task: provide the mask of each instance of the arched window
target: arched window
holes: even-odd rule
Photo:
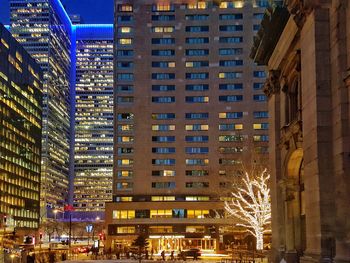
[[[299,106],[299,97],[300,93],[299,88],[299,82],[298,77],[295,77],[288,88],[288,89],[285,95],[286,96],[285,113],[286,120],[286,124],[290,123],[298,118]]]

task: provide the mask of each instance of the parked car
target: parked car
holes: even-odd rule
[[[200,249],[196,248],[190,248],[190,249],[182,251],[183,255],[186,257],[191,257],[196,258],[201,256],[201,252]]]

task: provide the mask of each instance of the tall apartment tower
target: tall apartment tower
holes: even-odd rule
[[[72,95],[71,70],[71,51],[74,47],[75,42],[71,40],[72,32],[72,25],[64,9],[59,0],[10,0],[11,18],[11,31],[14,36],[40,65],[44,74],[43,126],[42,139],[42,169],[41,192],[41,202],[42,212],[41,217],[53,217],[52,208],[62,208],[67,201],[68,196],[68,192],[70,164],[70,153],[72,141],[72,118],[70,117],[72,113],[74,102]]]
[[[92,220],[97,217],[104,218],[105,202],[112,200],[112,177],[113,155],[113,25],[94,25],[85,24],[76,26],[76,86],[75,137],[75,152],[74,163],[75,171],[73,204],[76,212],[74,217],[86,220]]]
[[[42,72],[39,65],[35,61],[11,35],[9,31],[0,23],[0,146],[0,217],[2,245],[6,249],[7,234],[12,237],[14,229],[18,233],[25,229],[27,234],[34,234],[39,225],[40,207],[40,179],[41,161],[40,157],[41,149],[42,111],[41,105],[42,101]],[[7,258],[4,262],[10,262],[11,258]]]
[[[227,196],[223,195],[232,185],[231,178],[236,175],[243,159],[257,153],[267,156],[268,127],[266,97],[261,89],[265,78],[264,69],[254,64],[249,57],[254,35],[257,31],[268,1],[161,1],[145,0],[125,1],[115,0],[115,7],[115,115],[113,202],[107,204],[106,219],[108,226],[108,244],[114,246],[127,245],[137,234],[144,233],[152,240],[151,245],[155,250],[176,250],[194,247],[216,251],[223,248],[225,241],[225,226],[235,223],[225,216],[223,201]]]

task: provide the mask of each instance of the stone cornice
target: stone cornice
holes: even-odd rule
[[[271,69],[278,69],[281,63],[281,62],[285,57],[289,49],[299,30],[293,18],[294,17],[289,17],[288,22],[287,22],[279,39],[272,54],[271,55],[268,63],[268,67]]]
[[[261,27],[254,39],[254,43],[251,52],[250,56],[254,61],[260,65],[267,65],[268,62],[273,52],[283,30],[287,22],[289,17],[289,13],[287,9],[283,7],[277,7],[274,9],[269,9],[265,14],[263,19],[261,23]]]

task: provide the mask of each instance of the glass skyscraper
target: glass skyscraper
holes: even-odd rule
[[[10,0],[11,16],[11,30],[14,36],[37,61],[41,66],[44,72],[43,136],[41,204],[44,209],[41,216],[53,217],[52,209],[62,209],[65,203],[72,204],[76,209],[75,216],[83,220],[90,217],[104,217],[104,202],[112,199],[113,114],[113,25],[93,25],[77,24],[76,15],[70,18],[59,0]]]
[[[41,161],[40,157],[41,149],[42,109],[42,72],[39,65],[35,61],[11,35],[5,27],[0,24],[0,145],[0,219],[2,235],[24,230],[28,233],[34,233],[34,230],[38,228],[39,224],[40,204],[40,181]],[[3,235],[2,244],[6,247],[5,239]]]
[[[117,247],[128,246],[138,234],[146,234],[151,240],[150,245],[154,251],[199,248],[214,251],[221,250],[233,235],[224,230],[235,225],[236,221],[226,217],[223,201],[231,197],[232,180],[242,174],[242,161],[253,162],[253,158],[265,159],[267,155],[268,127],[266,98],[262,90],[265,77],[264,68],[255,65],[249,57],[254,35],[257,31],[268,1],[149,1],[135,0],[125,1],[115,0],[115,67],[114,78],[115,82],[113,202],[106,205],[106,222],[108,226],[107,246]]]
[[[75,136],[74,173],[75,171],[73,204],[77,213],[75,213],[76,217],[94,219],[97,217],[104,218],[105,201],[112,201],[112,176],[113,154],[113,25],[93,25],[83,24],[81,25],[76,25],[76,86]]]
[[[74,49],[74,42],[72,42],[72,26],[69,18],[58,0],[37,0],[33,1],[21,0],[10,0],[11,16],[11,31],[14,36],[40,65],[44,73],[43,125],[42,140],[42,162],[41,197],[42,217],[52,216],[51,212],[53,208],[62,208],[68,200],[68,192],[70,164],[70,152],[72,145],[72,135],[71,126],[74,100],[72,101],[72,92],[73,92],[71,80],[72,68],[72,49]]]

